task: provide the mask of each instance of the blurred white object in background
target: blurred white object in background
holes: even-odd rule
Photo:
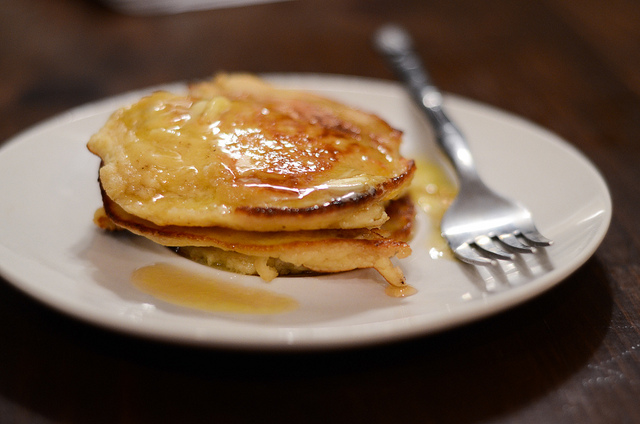
[[[148,15],[171,14],[200,10],[220,8],[226,8],[238,6],[245,6],[253,4],[267,3],[286,0],[101,0],[106,6],[122,13],[136,15]]]

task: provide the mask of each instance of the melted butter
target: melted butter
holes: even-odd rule
[[[406,297],[413,295],[417,293],[417,289],[412,286],[408,285],[398,286],[388,285],[385,289],[385,294],[391,297],[397,298]]]
[[[246,287],[205,277],[197,273],[187,271],[178,267],[167,264],[160,263],[137,269],[131,276],[132,283],[140,290],[166,302],[194,309],[210,312],[227,312],[249,314],[274,314],[287,312],[298,308],[297,301],[289,297],[273,293],[266,290]]]
[[[457,194],[457,188],[453,181],[446,175],[443,169],[440,165],[421,159],[416,160],[416,172],[410,190],[416,205],[426,213],[432,226],[431,237],[428,238],[426,247],[431,259],[453,259],[453,256],[446,242],[440,234],[440,229],[439,225],[445,212],[452,202]]]

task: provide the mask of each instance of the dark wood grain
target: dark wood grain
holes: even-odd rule
[[[24,0],[4,3],[0,12],[0,140],[6,140],[39,121],[76,106],[124,91],[169,82],[202,78],[219,71],[332,73],[391,79],[392,75],[370,47],[370,34],[380,24],[391,20],[408,26],[435,79],[444,90],[499,107],[547,127],[581,150],[603,172],[615,200],[613,222],[601,247],[588,262],[559,286],[522,306],[489,319],[442,334],[391,345],[350,351],[295,354],[252,354],[183,347],[130,338],[83,324],[37,303],[2,281],[0,290],[0,422],[70,423],[211,422],[238,423],[268,422],[563,423],[640,423],[640,231],[638,218],[640,169],[640,4],[634,0],[598,0],[489,1],[298,0],[169,16],[142,17],[121,15],[95,2],[76,0]]]

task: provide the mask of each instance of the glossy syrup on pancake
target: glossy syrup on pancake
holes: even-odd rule
[[[398,154],[402,134],[377,117],[310,94],[272,88],[253,76],[221,76],[214,81],[195,85],[187,95],[156,92],[115,113],[106,124],[88,143],[88,148],[102,158],[100,180],[108,196],[128,212],[159,225],[202,226],[215,225],[244,230],[259,228],[264,231],[333,228],[377,227],[385,221],[384,204],[407,188],[414,169],[413,163]]]

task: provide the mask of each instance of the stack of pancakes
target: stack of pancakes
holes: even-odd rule
[[[362,268],[375,268],[391,285],[404,285],[403,272],[391,262],[393,257],[404,258],[412,252],[408,244],[413,218],[413,205],[406,193],[415,169],[414,162],[400,156],[401,133],[376,116],[309,93],[276,88],[254,76],[242,74],[222,74],[209,81],[192,84],[185,95],[159,91],[115,112],[88,143],[88,149],[102,159],[99,176],[104,206],[96,214],[95,222],[104,229],[125,229],[163,245],[173,247],[184,256],[211,265],[221,266],[239,273],[257,274],[267,281],[281,274],[330,273]]]

